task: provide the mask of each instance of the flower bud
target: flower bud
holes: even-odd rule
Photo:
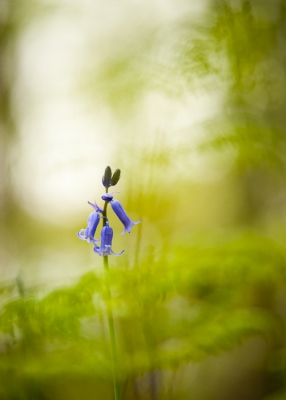
[[[110,185],[112,172],[110,167],[108,165],[105,170],[104,174],[102,178],[102,182],[104,187],[108,188]]]
[[[116,169],[116,170],[113,175],[111,179],[110,187],[111,186],[115,186],[118,182],[120,178],[121,174],[121,173],[120,169]]]
[[[102,199],[107,202],[110,202],[113,198],[114,197],[110,194],[107,193],[102,195]]]

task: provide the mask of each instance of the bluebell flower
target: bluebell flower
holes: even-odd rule
[[[141,220],[134,222],[129,218],[122,206],[120,202],[116,200],[111,200],[110,203],[113,210],[120,220],[124,226],[124,231],[120,234],[124,234],[126,232],[130,233],[133,225],[138,224],[142,221]]]
[[[78,237],[82,240],[87,240],[88,243],[92,243],[97,242],[100,240],[94,238],[95,232],[100,220],[99,211],[101,214],[103,210],[95,204],[88,202],[95,210],[95,211],[88,216],[87,227],[86,229],[81,229],[77,234]]]
[[[94,239],[95,232],[100,220],[100,216],[99,216],[98,212],[94,211],[88,216],[87,227],[86,229],[81,229],[77,234],[78,237],[82,240],[87,240],[88,243],[94,243],[99,241],[99,239]]]
[[[105,256],[112,255],[120,256],[124,251],[124,250],[119,253],[114,253],[111,247],[112,243],[113,233],[113,229],[109,226],[107,221],[106,224],[102,229],[101,232],[101,245],[99,246],[95,246],[93,250],[96,253],[101,256]]]

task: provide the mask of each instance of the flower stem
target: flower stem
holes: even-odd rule
[[[114,325],[113,311],[111,301],[111,292],[109,279],[109,275],[108,256],[103,256],[103,261],[105,273],[106,293],[106,302],[108,323],[110,346],[112,365],[113,380],[114,390],[114,400],[120,400],[121,398],[119,380],[119,375],[116,344],[115,330]],[[108,202],[105,202],[104,206],[103,215],[103,226],[107,225],[106,224],[107,214],[107,208]],[[106,188],[106,192],[108,192],[108,188]]]
[[[116,343],[114,323],[112,306],[111,301],[111,293],[109,279],[108,256],[104,256],[103,259],[104,263],[106,287],[106,301],[107,309],[108,325],[109,331],[110,345],[112,364],[113,379],[114,389],[114,396],[115,400],[120,400],[121,398],[120,393],[120,389],[118,373],[118,367],[117,354]]]

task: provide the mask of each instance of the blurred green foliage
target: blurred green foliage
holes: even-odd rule
[[[251,235],[238,241],[213,248],[179,248],[174,250],[173,261],[160,260],[151,263],[144,261],[138,266],[128,269],[113,268],[110,272],[113,296],[112,300],[116,323],[120,377],[126,398],[134,398],[134,384],[138,385],[138,396],[145,396],[140,385],[140,378],[147,372],[159,379],[157,383],[158,398],[176,398],[161,390],[161,382],[164,378],[164,371],[177,370],[183,365],[225,352],[243,344],[246,339],[261,336],[267,345],[265,353],[265,366],[271,388],[271,379],[273,356],[284,359],[285,333],[284,321],[277,312],[277,293],[283,290],[285,302],[286,258],[285,250],[272,241]],[[63,381],[68,378],[71,389],[79,384],[71,377],[76,376],[81,384],[86,380],[93,390],[108,392],[112,378],[105,313],[104,276],[100,273],[87,273],[76,284],[56,290],[44,296],[30,294],[21,288],[22,295],[15,297],[3,305],[0,319],[1,333],[1,376],[9,374],[9,378],[1,383],[1,398],[38,398],[33,391],[43,392],[43,398],[61,398],[62,394],[56,383],[51,393],[45,389],[50,380]],[[284,375],[284,361],[279,365],[275,365],[275,375]],[[23,382],[25,389],[18,386],[18,381]],[[11,392],[11,382],[15,382],[15,386]]]

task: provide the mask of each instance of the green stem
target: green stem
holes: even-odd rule
[[[109,275],[108,256],[103,256],[103,261],[105,273],[106,293],[106,302],[108,323],[110,343],[110,347],[112,364],[113,379],[114,389],[114,396],[115,400],[121,400],[120,390],[118,364],[117,356],[116,341],[114,323],[113,312],[111,300],[111,292],[109,279]],[[103,226],[106,226],[107,208],[108,202],[105,202],[103,212]],[[108,188],[106,188],[106,193],[108,192]]]
[[[112,306],[111,301],[111,293],[109,279],[108,256],[104,256],[103,259],[104,263],[104,267],[106,275],[106,299],[109,334],[110,341],[110,345],[112,364],[113,379],[114,389],[114,396],[115,400],[120,400],[121,398],[120,393],[120,389],[118,373],[118,365],[117,356],[116,343],[114,323]]]

